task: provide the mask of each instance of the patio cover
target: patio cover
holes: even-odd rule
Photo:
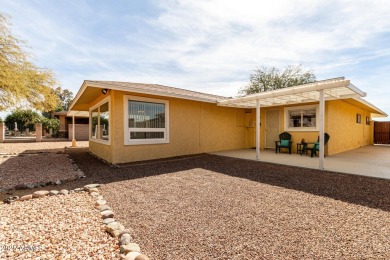
[[[324,136],[324,126],[325,100],[345,99],[352,99],[357,101],[368,107],[372,115],[387,116],[387,114],[361,98],[366,96],[366,93],[356,87],[343,77],[330,79],[307,84],[295,86],[267,92],[263,92],[235,98],[219,101],[217,105],[224,106],[250,108],[256,108],[256,159],[260,160],[260,107],[266,107],[296,104],[311,102],[319,102],[319,136]],[[319,168],[324,170],[324,138],[320,138]]]
[[[89,111],[79,111],[71,110],[67,112],[67,116],[78,117],[89,117]]]
[[[89,117],[89,112],[87,111],[79,111],[71,110],[67,112],[67,116],[71,116],[72,118],[72,137],[73,135],[72,142],[72,147],[76,147],[78,145],[76,145],[75,128],[75,117]]]
[[[251,108],[256,107],[256,100],[259,100],[261,107],[275,106],[319,101],[320,90],[324,90],[325,100],[365,97],[366,93],[357,88],[349,82],[351,81],[342,78],[335,78],[297,86],[280,89],[272,91],[258,93],[240,97],[220,101],[218,105]]]

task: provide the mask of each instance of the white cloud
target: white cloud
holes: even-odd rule
[[[375,87],[371,90],[370,82],[375,82],[376,88],[386,88],[386,84],[376,79],[384,77],[388,70],[380,69],[373,71],[366,65],[390,59],[390,50],[383,36],[390,40],[390,1],[314,1],[302,0],[294,1],[284,0],[266,1],[246,0],[240,1],[206,0],[152,1],[156,10],[150,15],[129,13],[132,3],[116,8],[114,13],[109,2],[102,8],[95,7],[88,1],[63,2],[57,3],[47,2],[5,1],[4,11],[9,10],[14,17],[15,29],[21,38],[28,40],[39,63],[54,70],[65,88],[69,88],[76,92],[84,79],[116,80],[157,83],[223,95],[232,96],[246,83],[252,70],[259,66],[282,66],[301,63],[307,68],[312,68],[319,78],[346,76],[366,91],[375,95]],[[361,75],[362,69],[376,76]]]
[[[169,4],[162,2],[161,6],[166,11],[155,22],[156,26],[163,28],[176,37],[166,42],[171,48],[182,52],[183,59],[189,56],[193,58],[192,51],[202,47],[202,54],[194,58],[212,66],[214,62],[221,64],[224,60],[241,61],[252,63],[258,59],[254,57],[260,57],[266,62],[270,60],[291,61],[299,61],[308,59],[314,60],[321,56],[321,52],[363,47],[372,36],[380,32],[389,31],[390,19],[378,19],[378,17],[385,17],[390,10],[389,5],[360,4],[349,5],[347,1],[342,5],[335,1],[323,1],[316,4],[308,4],[308,1],[274,1],[265,6],[258,1],[174,1]],[[200,62],[194,62],[197,67]],[[161,49],[166,47],[162,44]],[[315,19],[320,19],[319,23]]]

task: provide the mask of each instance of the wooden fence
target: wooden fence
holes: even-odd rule
[[[377,144],[390,144],[390,122],[374,122],[374,143]]]

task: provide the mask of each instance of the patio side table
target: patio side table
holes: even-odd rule
[[[307,143],[301,144],[303,143],[297,143],[297,154],[298,154],[302,155],[305,151],[306,152]]]

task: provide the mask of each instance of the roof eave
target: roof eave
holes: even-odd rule
[[[360,102],[376,111],[376,113],[371,113],[372,115],[372,117],[386,117],[388,116],[387,113],[386,113],[369,102],[363,99],[358,97],[359,98],[353,98],[356,100],[359,102]]]
[[[211,99],[195,97],[189,97],[191,96],[177,94],[160,92],[161,91],[155,91],[147,90],[135,87],[121,86],[114,86],[105,84],[101,84],[94,82],[93,83],[89,83],[88,86],[93,87],[100,88],[104,88],[121,91],[138,93],[143,94],[156,95],[160,96],[171,97],[190,100],[197,101],[199,101],[211,103],[217,103],[218,99]]]
[[[160,96],[178,98],[183,99],[203,102],[210,103],[216,103],[220,100],[218,99],[212,99],[196,97],[190,97],[190,96],[171,93],[166,93],[159,91],[154,91],[133,87],[112,85],[106,84],[100,84],[95,82],[91,82],[87,80],[85,80],[82,85],[75,98],[70,106],[69,110],[73,110],[72,109],[82,95],[86,89],[88,87],[92,87],[104,89],[108,89],[128,92],[132,92],[142,94],[156,95]]]
[[[80,97],[85,90],[87,86],[87,82],[85,79],[82,85],[77,93],[70,106],[69,105],[69,110],[67,111],[71,111],[73,107],[77,102]]]

